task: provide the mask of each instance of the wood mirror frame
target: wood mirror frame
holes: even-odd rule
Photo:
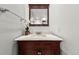
[[[31,24],[30,22],[30,26],[49,26],[49,4],[29,4],[29,21],[31,18],[31,10],[34,9],[47,9],[46,13],[47,11],[47,17],[46,22],[48,23],[44,24]]]

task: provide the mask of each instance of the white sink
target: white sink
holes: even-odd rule
[[[31,35],[27,35],[16,38],[15,40],[20,40],[18,41],[22,40],[20,41],[25,40],[62,40],[62,39],[54,35],[50,34],[29,34]]]

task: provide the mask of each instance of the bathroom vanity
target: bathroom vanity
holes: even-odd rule
[[[15,39],[17,43],[18,47],[18,54],[21,55],[60,55],[61,50],[60,49],[60,44],[62,40],[62,39],[57,37],[53,35],[49,35],[48,33],[48,35],[44,34],[45,35],[41,35],[31,34],[33,35],[24,36],[18,37],[20,38]]]

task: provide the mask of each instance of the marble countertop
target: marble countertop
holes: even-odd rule
[[[56,36],[52,34],[31,34],[27,35],[21,36],[15,39],[15,41],[23,41],[26,40],[24,41],[29,40],[49,40],[58,41],[62,41],[63,39]]]

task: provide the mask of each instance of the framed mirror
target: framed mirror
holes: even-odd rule
[[[49,4],[29,4],[29,14],[30,26],[49,26]]]

